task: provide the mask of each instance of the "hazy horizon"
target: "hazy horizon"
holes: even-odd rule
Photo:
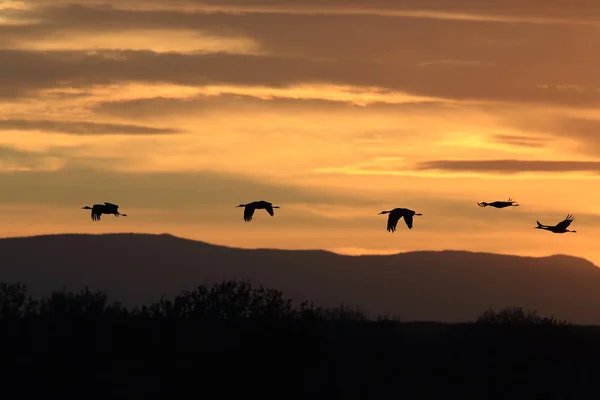
[[[526,4],[512,0],[444,2],[434,1],[315,2],[248,0],[187,0],[173,4],[163,1],[54,0],[0,1],[0,202],[0,237],[61,233],[164,233],[224,245],[248,248],[323,249],[346,254],[385,254],[419,250],[466,250],[531,256],[569,254],[600,264],[600,225],[598,175],[600,168],[600,102],[599,7],[592,0],[574,0],[561,6],[534,0]],[[409,231],[401,220],[395,233],[386,232],[386,217],[378,212],[404,206],[421,213]],[[117,203],[128,218],[105,217],[94,223],[82,206],[105,202]],[[273,217],[258,209],[252,222],[244,223],[238,204],[264,199],[280,207]],[[534,229],[536,220],[553,226],[570,213],[576,217],[571,227],[578,233],[560,235]],[[498,209],[477,207],[477,201],[507,200],[511,196],[521,207]]]

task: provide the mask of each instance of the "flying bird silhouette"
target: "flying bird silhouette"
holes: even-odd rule
[[[118,205],[106,202],[103,204],[95,204],[91,207],[87,206],[82,207],[82,209],[88,209],[92,210],[91,213],[91,219],[94,221],[99,221],[102,214],[112,214],[116,217],[123,216],[127,217],[127,214],[123,214],[119,213],[118,209]]]
[[[511,206],[519,206],[519,204],[517,204],[510,198],[509,197],[508,201],[496,201],[489,203],[485,202],[477,203],[480,207],[485,207],[489,206],[497,208],[503,208]]]
[[[416,213],[412,210],[404,208],[396,208],[389,211],[382,211],[377,215],[385,214],[389,214],[387,224],[387,232],[395,232],[398,221],[403,217],[406,224],[409,229],[412,229],[413,225],[413,216],[417,215],[419,216],[423,215],[420,213]]]
[[[537,225],[534,229],[541,229],[550,231],[554,233],[564,233],[568,232],[572,233],[576,233],[576,231],[567,229],[570,225],[574,218],[570,213],[564,220],[557,224],[553,226],[545,225],[542,224],[538,221],[536,221]]]
[[[273,206],[272,203],[263,200],[259,201],[255,201],[247,204],[241,204],[235,207],[244,207],[244,222],[251,222],[255,209],[264,209],[272,216],[274,216],[274,208],[281,208],[278,206]]]

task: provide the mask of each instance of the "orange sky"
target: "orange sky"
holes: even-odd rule
[[[246,247],[319,248],[348,253],[383,253],[425,249],[466,249],[526,255],[569,254],[585,257],[600,265],[600,187],[597,180],[600,169],[600,8],[595,0],[545,1],[500,0],[436,1],[360,1],[223,0],[215,1],[70,0],[0,1],[0,236],[69,232],[164,232],[214,243]],[[402,224],[394,235],[385,231],[386,220],[378,212],[404,206],[422,213],[411,232]],[[79,207],[105,201],[117,203],[130,218],[105,217],[97,224]],[[282,207],[273,218],[258,210],[252,223],[244,223],[238,204],[264,199]],[[557,235],[532,229],[536,220],[553,225],[570,213],[574,214],[576,234]],[[506,200],[510,196],[522,206],[502,210],[477,207],[476,201]]]

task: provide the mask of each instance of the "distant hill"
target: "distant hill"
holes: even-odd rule
[[[7,282],[21,281],[27,284],[35,297],[65,286],[73,290],[87,286],[107,291],[110,297],[130,305],[156,300],[163,294],[174,295],[187,288],[224,279],[242,279],[281,290],[295,301],[312,300],[318,305],[336,306],[343,302],[349,305],[358,305],[369,314],[395,314],[403,320],[422,320],[452,322],[473,320],[486,309],[519,306],[538,310],[541,314],[552,315],[577,323],[600,324],[600,269],[585,259],[561,255],[538,258],[458,251],[423,251],[377,256],[346,256],[324,251],[308,251],[234,248],[178,238],[171,235],[128,234],[85,235],[65,234],[0,239],[0,281]]]

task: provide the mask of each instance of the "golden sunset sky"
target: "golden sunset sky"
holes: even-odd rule
[[[460,249],[527,255],[572,254],[600,263],[600,9],[597,0],[335,1],[243,0],[70,0],[0,1],[0,236],[17,236],[54,233],[160,232],[229,246],[296,249],[324,249],[349,254],[388,253],[416,250]],[[423,213],[410,232],[401,220],[395,234],[386,232],[386,217],[378,212],[402,206]],[[105,217],[97,223],[80,207],[106,201],[117,203],[128,218]],[[235,205],[263,199],[281,207],[273,218],[260,209],[251,223],[244,223],[241,210]],[[559,235],[533,229],[536,219],[545,224],[557,224],[570,212],[576,234]],[[476,201],[507,200],[511,196],[521,207],[502,209],[477,207]]]

